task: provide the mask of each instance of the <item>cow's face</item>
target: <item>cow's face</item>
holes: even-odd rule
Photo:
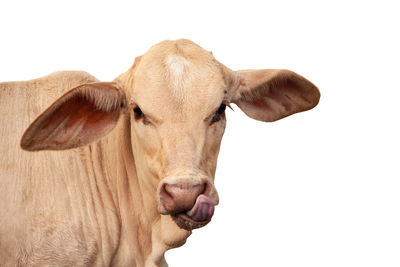
[[[263,121],[274,121],[297,112],[308,110],[316,105],[319,99],[318,89],[304,78],[292,72],[284,70],[250,70],[233,72],[215,60],[212,54],[188,40],[164,41],[153,47],[144,55],[138,58],[132,68],[122,75],[113,83],[101,83],[85,84],[70,91],[59,99],[33,122],[22,138],[21,145],[25,150],[64,149],[85,145],[109,133],[115,126],[121,113],[129,114],[131,127],[130,133],[132,147],[138,174],[146,188],[153,188],[160,214],[170,214],[179,227],[189,230],[203,226],[211,220],[218,197],[214,184],[214,177],[218,153],[226,122],[225,109],[231,103],[238,105],[249,117]]]
[[[185,229],[190,229],[200,227],[208,223],[213,215],[214,207],[218,202],[218,196],[214,184],[214,177],[219,149],[226,123],[225,108],[230,102],[228,91],[230,80],[226,80],[222,67],[209,52],[190,42],[185,41],[180,43],[170,42],[164,42],[155,46],[143,56],[137,59],[134,68],[120,78],[128,90],[131,114],[131,136],[134,155],[141,155],[137,165],[145,177],[154,177],[154,186],[157,190],[157,198],[160,214],[170,214],[178,225]]]

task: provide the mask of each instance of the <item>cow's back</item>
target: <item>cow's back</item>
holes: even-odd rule
[[[94,77],[84,72],[74,71],[67,71],[54,73],[39,79],[21,82],[10,82],[0,83],[0,153],[1,157],[0,168],[0,266],[6,262],[6,266],[25,265],[32,261],[30,251],[37,242],[41,246],[46,247],[46,240],[41,240],[41,236],[50,236],[55,229],[51,228],[59,221],[63,222],[62,213],[56,210],[62,209],[64,192],[69,189],[67,184],[54,186],[55,183],[61,183],[64,179],[59,175],[71,173],[69,169],[76,159],[75,151],[64,151],[26,152],[21,149],[19,143],[24,132],[31,122],[53,102],[66,91],[84,83],[97,81]],[[71,206],[69,200],[64,200],[65,205]],[[42,231],[49,231],[45,235]],[[69,233],[65,233],[67,240]],[[49,243],[49,247],[56,245]],[[67,164],[59,164],[63,161]],[[55,208],[51,208],[54,203]]]

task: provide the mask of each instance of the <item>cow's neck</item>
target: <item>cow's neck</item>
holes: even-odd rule
[[[114,176],[113,189],[115,193],[115,201],[121,219],[119,248],[117,249],[113,264],[117,266],[122,266],[134,261],[137,266],[150,266],[154,265],[159,266],[165,265],[164,254],[166,250],[179,246],[185,243],[186,239],[190,234],[190,232],[180,229],[172,220],[170,216],[160,215],[157,209],[156,191],[157,185],[148,181],[156,181],[157,177],[150,177],[151,173],[141,166],[144,164],[138,164],[140,155],[136,155],[136,162],[133,154],[130,135],[130,125],[129,116],[123,116],[118,125],[111,135],[100,142],[104,156],[104,163]]]

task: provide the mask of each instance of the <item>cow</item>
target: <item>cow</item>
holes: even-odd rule
[[[86,72],[78,71],[57,72],[35,80],[16,82],[4,82],[0,84],[1,139],[0,150],[2,157],[0,167],[0,265],[9,266],[167,266],[164,255],[167,250],[183,245],[193,230],[209,223],[219,201],[214,181],[218,153],[226,122],[225,109],[233,103],[252,119],[268,122],[275,121],[295,113],[311,109],[319,103],[320,93],[316,86],[293,71],[272,69],[232,71],[215,59],[212,54],[189,40],[181,39],[173,41],[164,41],[151,47],[149,51],[136,59],[132,67],[111,82],[101,82]]]

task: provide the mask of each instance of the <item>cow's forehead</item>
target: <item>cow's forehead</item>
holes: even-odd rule
[[[209,112],[218,107],[223,100],[225,93],[226,85],[220,64],[214,58],[211,53],[191,42],[186,40],[179,40],[177,41],[166,41],[152,47],[146,54],[142,56],[135,69],[134,80],[134,85],[132,95],[134,101],[144,109],[154,113],[162,119],[173,111],[175,115],[182,114],[206,116]]]

